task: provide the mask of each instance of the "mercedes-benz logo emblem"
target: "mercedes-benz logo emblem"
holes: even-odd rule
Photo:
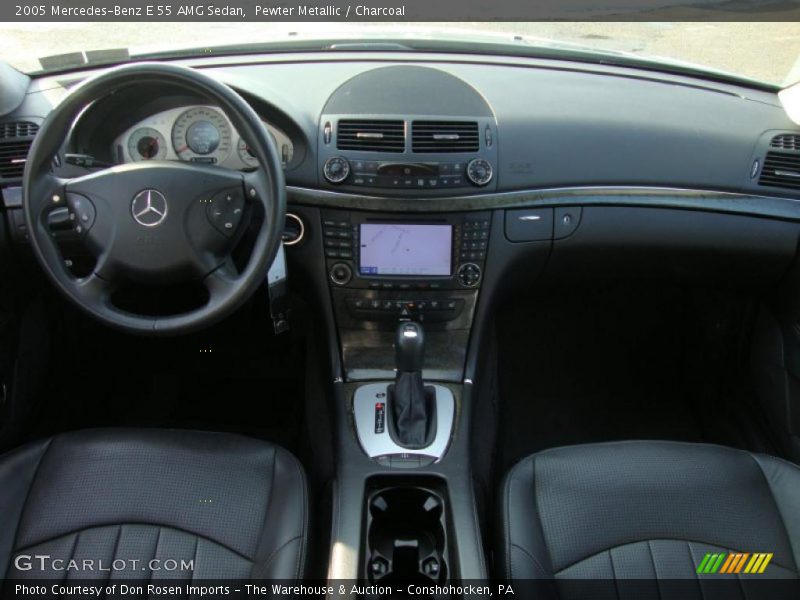
[[[165,219],[167,215],[167,203],[163,194],[155,189],[148,189],[140,192],[133,198],[132,205],[132,214],[137,223],[146,227],[153,227],[162,223]]]

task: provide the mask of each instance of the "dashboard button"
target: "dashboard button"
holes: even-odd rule
[[[344,263],[337,263],[332,266],[329,275],[332,282],[337,285],[346,285],[352,279],[352,271],[348,265]]]
[[[473,159],[467,166],[466,172],[467,176],[472,183],[477,186],[483,186],[488,184],[491,180],[493,176],[493,171],[492,166],[486,159]]]
[[[471,288],[477,286],[481,278],[481,270],[479,266],[473,263],[465,263],[460,266],[457,273],[457,279],[462,286]],[[445,307],[449,309],[449,300]]]
[[[325,177],[330,183],[337,184],[341,183],[346,180],[350,173],[350,165],[346,158],[340,157],[331,157],[325,163],[323,169],[323,173]]]

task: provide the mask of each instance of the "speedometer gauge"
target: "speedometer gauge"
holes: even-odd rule
[[[134,130],[128,138],[127,146],[129,155],[134,161],[151,160],[161,160],[166,157],[167,149],[167,143],[163,135],[155,129],[147,127]]]
[[[172,131],[172,143],[175,151],[179,158],[186,161],[216,164],[225,160],[230,153],[232,144],[232,135],[231,128],[227,120],[218,110],[208,107],[196,107],[185,111],[175,121]]]

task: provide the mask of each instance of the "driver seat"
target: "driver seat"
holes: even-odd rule
[[[303,469],[292,455],[276,445],[232,434],[169,430],[99,429],[62,434],[27,445],[0,458],[0,574],[13,579],[93,577],[153,580],[266,579],[298,580],[303,576],[308,514],[306,484]]]

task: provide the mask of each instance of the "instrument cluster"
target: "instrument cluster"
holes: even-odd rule
[[[245,141],[236,131],[225,114],[214,106],[185,106],[160,112],[144,119],[122,133],[114,142],[113,152],[117,163],[151,160],[174,160],[217,165],[233,169],[245,169],[257,167],[258,162]],[[294,153],[294,147],[288,135],[270,123],[264,122],[276,146],[284,168],[291,163]]]

